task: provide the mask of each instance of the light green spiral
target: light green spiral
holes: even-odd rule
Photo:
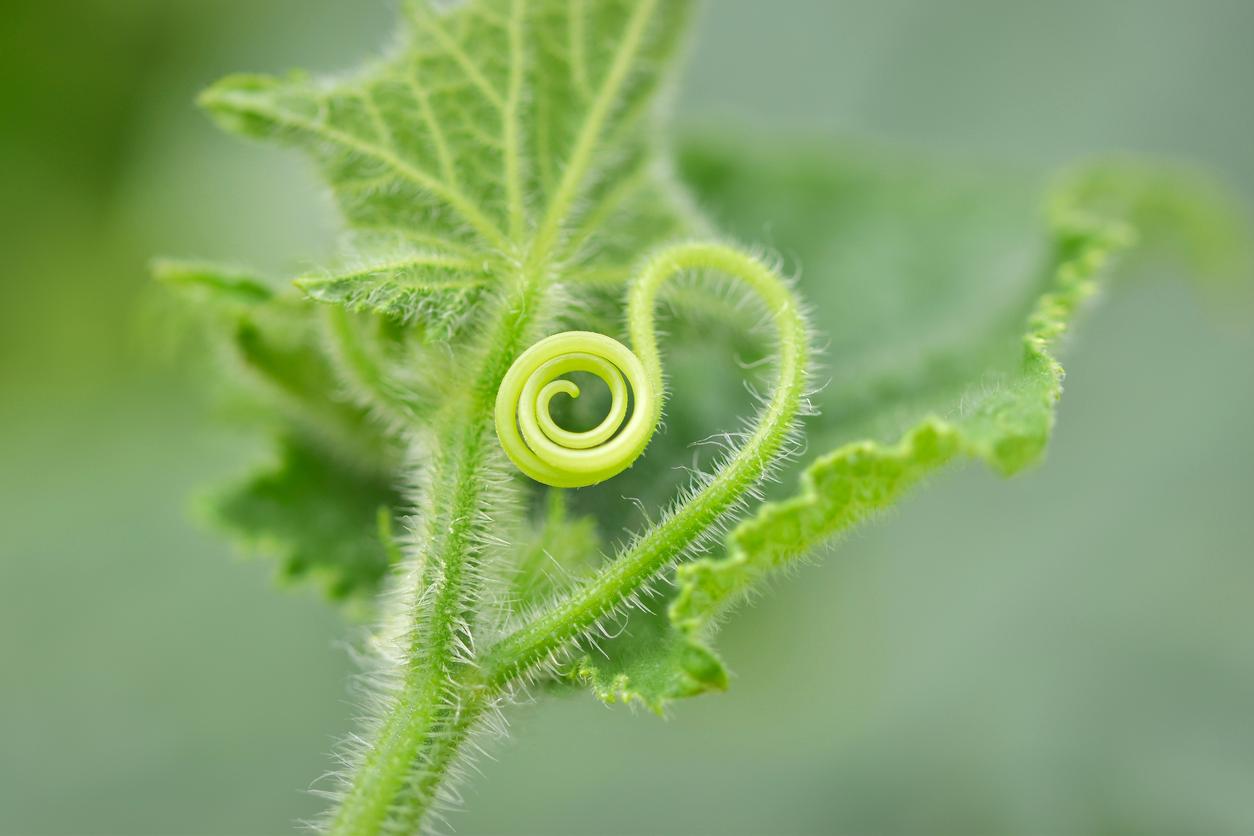
[[[680,273],[696,271],[718,272],[733,277],[759,296],[779,332],[778,387],[757,419],[758,429],[723,467],[724,472],[757,474],[744,483],[749,486],[783,443],[803,399],[807,347],[806,325],[791,290],[768,263],[725,244],[693,242],[672,244],[644,260],[640,274],[629,284],[627,326],[634,351],[608,336],[586,331],[572,331],[550,336],[530,347],[517,358],[502,380],[495,405],[495,428],[505,452],[524,474],[554,487],[581,487],[604,481],[626,470],[643,453],[662,416],[665,388],[655,322],[655,309],[660,288]],[[560,376],[574,372],[588,372],[601,378],[611,390],[611,407],[603,422],[587,432],[572,432],[557,426],[550,413],[551,400],[559,393],[578,398],[579,388]],[[623,424],[628,408],[628,388],[634,400],[631,417]]]
[[[640,360],[625,345],[605,335],[586,331],[570,331],[547,337],[524,351],[515,361],[501,382],[495,406],[495,427],[504,451],[522,472],[541,483],[564,488],[588,486],[613,477],[629,467],[645,450],[660,418],[661,398]],[[609,388],[611,401],[607,415],[596,427],[579,433],[559,427],[551,415],[551,400],[559,393],[576,399],[580,394],[579,386],[561,376],[583,371],[599,377]],[[629,389],[635,403],[627,419]]]

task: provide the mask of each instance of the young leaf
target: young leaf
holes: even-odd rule
[[[386,570],[395,557],[390,532],[399,505],[392,442],[373,419],[339,392],[341,380],[332,370],[350,347],[340,341],[341,355],[332,358],[323,350],[317,311],[274,294],[264,282],[245,271],[197,262],[162,260],[152,266],[155,277],[212,316],[206,318],[249,381],[248,391],[261,401],[277,438],[277,464],[265,467],[248,478],[212,494],[203,505],[206,518],[230,536],[242,551],[259,553],[277,560],[282,578],[315,577],[332,600],[360,600],[376,593]]]
[[[504,280],[528,258],[579,266],[571,278],[600,272],[621,274],[625,254],[596,233],[612,222],[620,228],[633,258],[640,246],[683,226],[682,215],[663,194],[652,166],[654,136],[647,118],[653,92],[683,29],[690,5],[686,0],[571,3],[564,0],[493,0],[462,4],[450,10],[427,2],[407,2],[404,40],[391,57],[350,78],[321,82],[296,73],[283,78],[249,75],[228,77],[203,93],[201,102],[229,131],[301,148],[319,164],[351,228],[386,233],[421,252],[400,270],[363,270],[305,284],[315,298],[416,318],[437,306],[425,304],[429,291],[455,281]],[[392,253],[360,252],[365,260],[390,258]]]
[[[317,447],[292,435],[280,441],[277,465],[262,470],[237,485],[208,497],[204,510],[212,522],[228,533],[244,551],[257,552],[276,559],[282,576],[289,579],[315,578],[331,599],[363,598],[375,592],[397,553],[391,538],[393,518],[402,501],[391,484],[376,476],[340,464]]]

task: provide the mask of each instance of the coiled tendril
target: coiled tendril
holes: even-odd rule
[[[627,326],[634,352],[610,337],[580,330],[550,336],[523,352],[504,376],[495,404],[496,432],[508,456],[528,476],[555,487],[580,487],[603,481],[625,470],[642,454],[661,418],[665,390],[654,317],[659,288],[676,275],[693,270],[715,271],[738,279],[761,299],[778,333],[778,380],[743,445],[722,465],[718,479],[750,487],[782,447],[805,399],[807,327],[793,294],[772,267],[753,256],[719,243],[676,243],[652,255],[628,290]],[[613,397],[609,413],[599,426],[584,433],[563,430],[551,419],[550,402],[558,392],[577,398],[579,387],[558,377],[575,371],[590,372],[605,381]],[[624,427],[629,383],[634,400],[632,415]],[[687,501],[698,506],[705,490]]]
[[[547,337],[524,351],[515,361],[501,382],[495,406],[495,427],[504,451],[521,471],[537,481],[560,488],[581,487],[604,481],[627,469],[643,452],[655,430],[659,393],[654,391],[641,361],[625,345],[605,335],[586,331],[570,331]],[[612,401],[607,415],[596,427],[579,433],[558,426],[551,414],[551,400],[559,393],[578,398],[580,387],[560,376],[576,372],[592,373],[608,385]],[[629,388],[634,400],[631,418],[627,418]]]

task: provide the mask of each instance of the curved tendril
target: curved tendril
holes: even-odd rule
[[[654,311],[661,287],[676,275],[695,270],[718,272],[734,278],[755,294],[763,304],[776,332],[775,382],[745,439],[731,450],[701,487],[676,502],[662,521],[646,530],[595,575],[556,601],[552,608],[527,621],[486,651],[483,664],[485,682],[497,689],[541,665],[566,644],[589,632],[601,619],[621,606],[735,509],[787,449],[788,440],[805,408],[808,355],[808,327],[797,298],[775,269],[754,256],[719,243],[680,243],[654,254],[632,285],[628,297],[628,328],[636,355],[651,386],[647,410],[650,428],[660,419],[664,390]]]
[[[629,467],[644,451],[660,419],[660,387],[650,380],[640,360],[623,344],[607,336],[587,331],[570,331],[550,336],[532,346],[517,358],[501,382],[495,406],[495,425],[502,447],[518,468],[533,479],[557,487],[581,487],[607,480]],[[598,426],[584,432],[567,431],[555,422],[550,412],[552,399],[558,394],[579,398],[580,387],[560,376],[582,371],[597,376],[608,386],[612,400],[608,413]],[[635,400],[631,418],[626,420],[629,388]]]
[[[609,479],[631,466],[646,448],[660,420],[665,393],[654,324],[654,307],[658,290],[671,276],[689,269],[712,269],[735,276],[759,294],[778,320],[785,371],[800,380],[804,379],[804,322],[796,311],[791,294],[769,267],[736,249],[718,244],[676,244],[654,255],[633,283],[628,302],[628,326],[636,353],[608,336],[586,331],[563,332],[543,339],[519,355],[501,382],[495,406],[495,426],[503,449],[520,470],[535,480],[557,487],[583,487]],[[610,388],[611,406],[603,421],[591,430],[576,433],[558,426],[551,416],[551,400],[559,393],[576,399],[581,392],[576,384],[561,377],[576,371],[596,375]],[[625,427],[629,388],[636,402]],[[789,394],[800,400],[800,391]],[[777,403],[771,413],[785,406]]]

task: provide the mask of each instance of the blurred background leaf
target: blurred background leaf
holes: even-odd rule
[[[1108,295],[1068,354],[1067,394],[1047,466],[1013,483],[973,470],[943,475],[884,524],[866,530],[731,624],[720,645],[735,674],[732,691],[676,706],[670,722],[598,706],[586,694],[524,710],[455,824],[464,833],[586,833],[591,821],[608,833],[692,833],[1248,831],[1254,828],[1254,695],[1253,440],[1247,430],[1254,401],[1254,336],[1241,318],[1202,304],[1169,268],[1136,265],[1145,275]],[[187,367],[153,360],[155,335],[190,328],[149,294],[146,264],[157,252],[232,259],[278,275],[302,274],[329,255],[335,216],[307,170],[294,158],[222,137],[192,107],[197,90],[228,71],[348,67],[388,38],[389,4],[318,0],[40,3],[8,2],[0,39],[0,475],[0,833],[277,833],[321,806],[301,790],[323,769],[333,735],[349,728],[348,653],[336,646],[351,632],[316,596],[274,592],[269,564],[231,561],[229,549],[189,521],[189,497],[267,453],[259,439],[222,427]],[[708,5],[678,102],[681,124],[754,125],[751,133],[819,131],[858,144],[1017,167],[1029,178],[1080,155],[1123,150],[1178,155],[1210,166],[1224,182],[1254,201],[1254,109],[1247,107],[1254,8],[1240,0],[1072,0],[1026,7],[992,1],[721,0]],[[759,240],[777,247],[787,236],[763,222]]]

